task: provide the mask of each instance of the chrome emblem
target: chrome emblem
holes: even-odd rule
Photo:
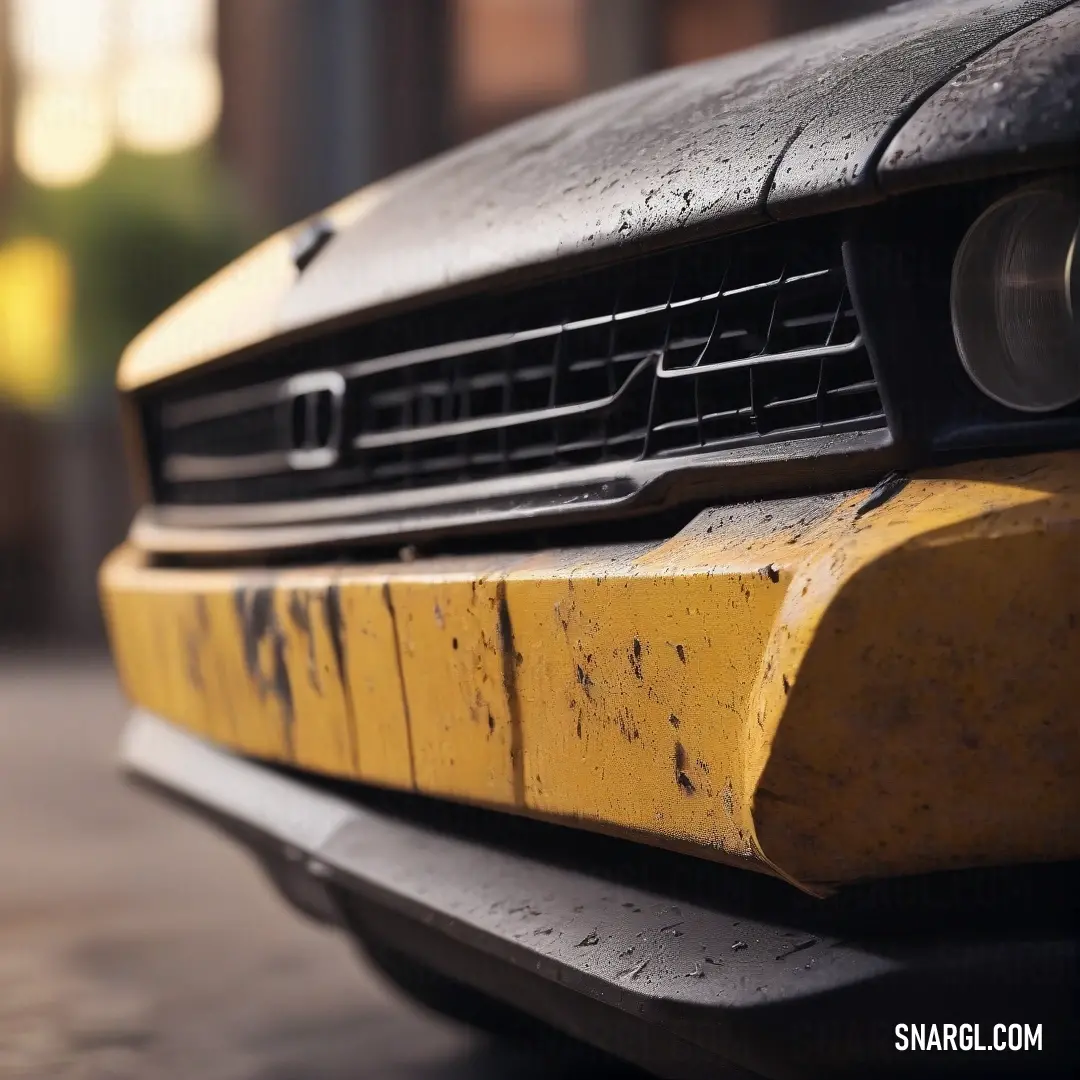
[[[289,467],[295,470],[324,469],[335,464],[339,457],[342,435],[344,403],[346,384],[344,377],[336,371],[317,371],[294,376],[285,383],[281,391],[281,397],[287,407],[284,411],[286,456]]]

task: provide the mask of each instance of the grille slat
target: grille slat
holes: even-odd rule
[[[560,282],[453,302],[330,335],[314,344],[287,347],[259,360],[263,380],[252,385],[241,365],[202,373],[148,398],[146,415],[159,503],[214,504],[295,500],[330,494],[386,493],[557,469],[696,454],[763,441],[885,426],[880,397],[847,288],[838,235],[821,223],[798,229],[776,226],[614,266]],[[317,477],[295,459],[298,439],[309,448],[333,427],[324,420],[329,398],[297,410],[290,398],[290,377],[313,371],[338,373],[344,380],[339,444],[317,459]],[[304,430],[303,414],[321,418],[319,431]]]

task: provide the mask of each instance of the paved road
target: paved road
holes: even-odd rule
[[[208,829],[123,786],[114,773],[113,754],[125,710],[108,668],[99,661],[25,661],[0,656],[0,1077],[40,1080],[388,1080],[556,1080],[569,1074],[540,1061],[515,1058],[404,1004],[355,959],[342,939],[295,917],[272,893],[244,854]]]

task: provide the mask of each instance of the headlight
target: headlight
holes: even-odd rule
[[[1076,267],[1080,202],[1069,189],[1046,186],[1021,190],[992,205],[972,225],[957,251],[952,276],[952,317],[956,342],[966,372],[983,393],[1011,408],[1031,412],[1051,411],[1080,400],[1080,268]]]

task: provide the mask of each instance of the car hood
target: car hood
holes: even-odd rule
[[[679,235],[731,232],[777,217],[799,216],[873,201],[881,196],[875,174],[879,155],[910,113],[969,60],[1023,27],[1065,5],[1063,0],[954,0],[900,4],[877,16],[650,77],[543,114],[467,144],[366,190],[326,213],[335,234],[301,274],[293,264],[288,233],[274,238],[177,306],[134,343],[121,366],[121,387],[132,388],[201,362],[338,319],[368,317],[400,304],[477,285],[488,279],[570,258],[605,257],[613,248],[659,246]]]

